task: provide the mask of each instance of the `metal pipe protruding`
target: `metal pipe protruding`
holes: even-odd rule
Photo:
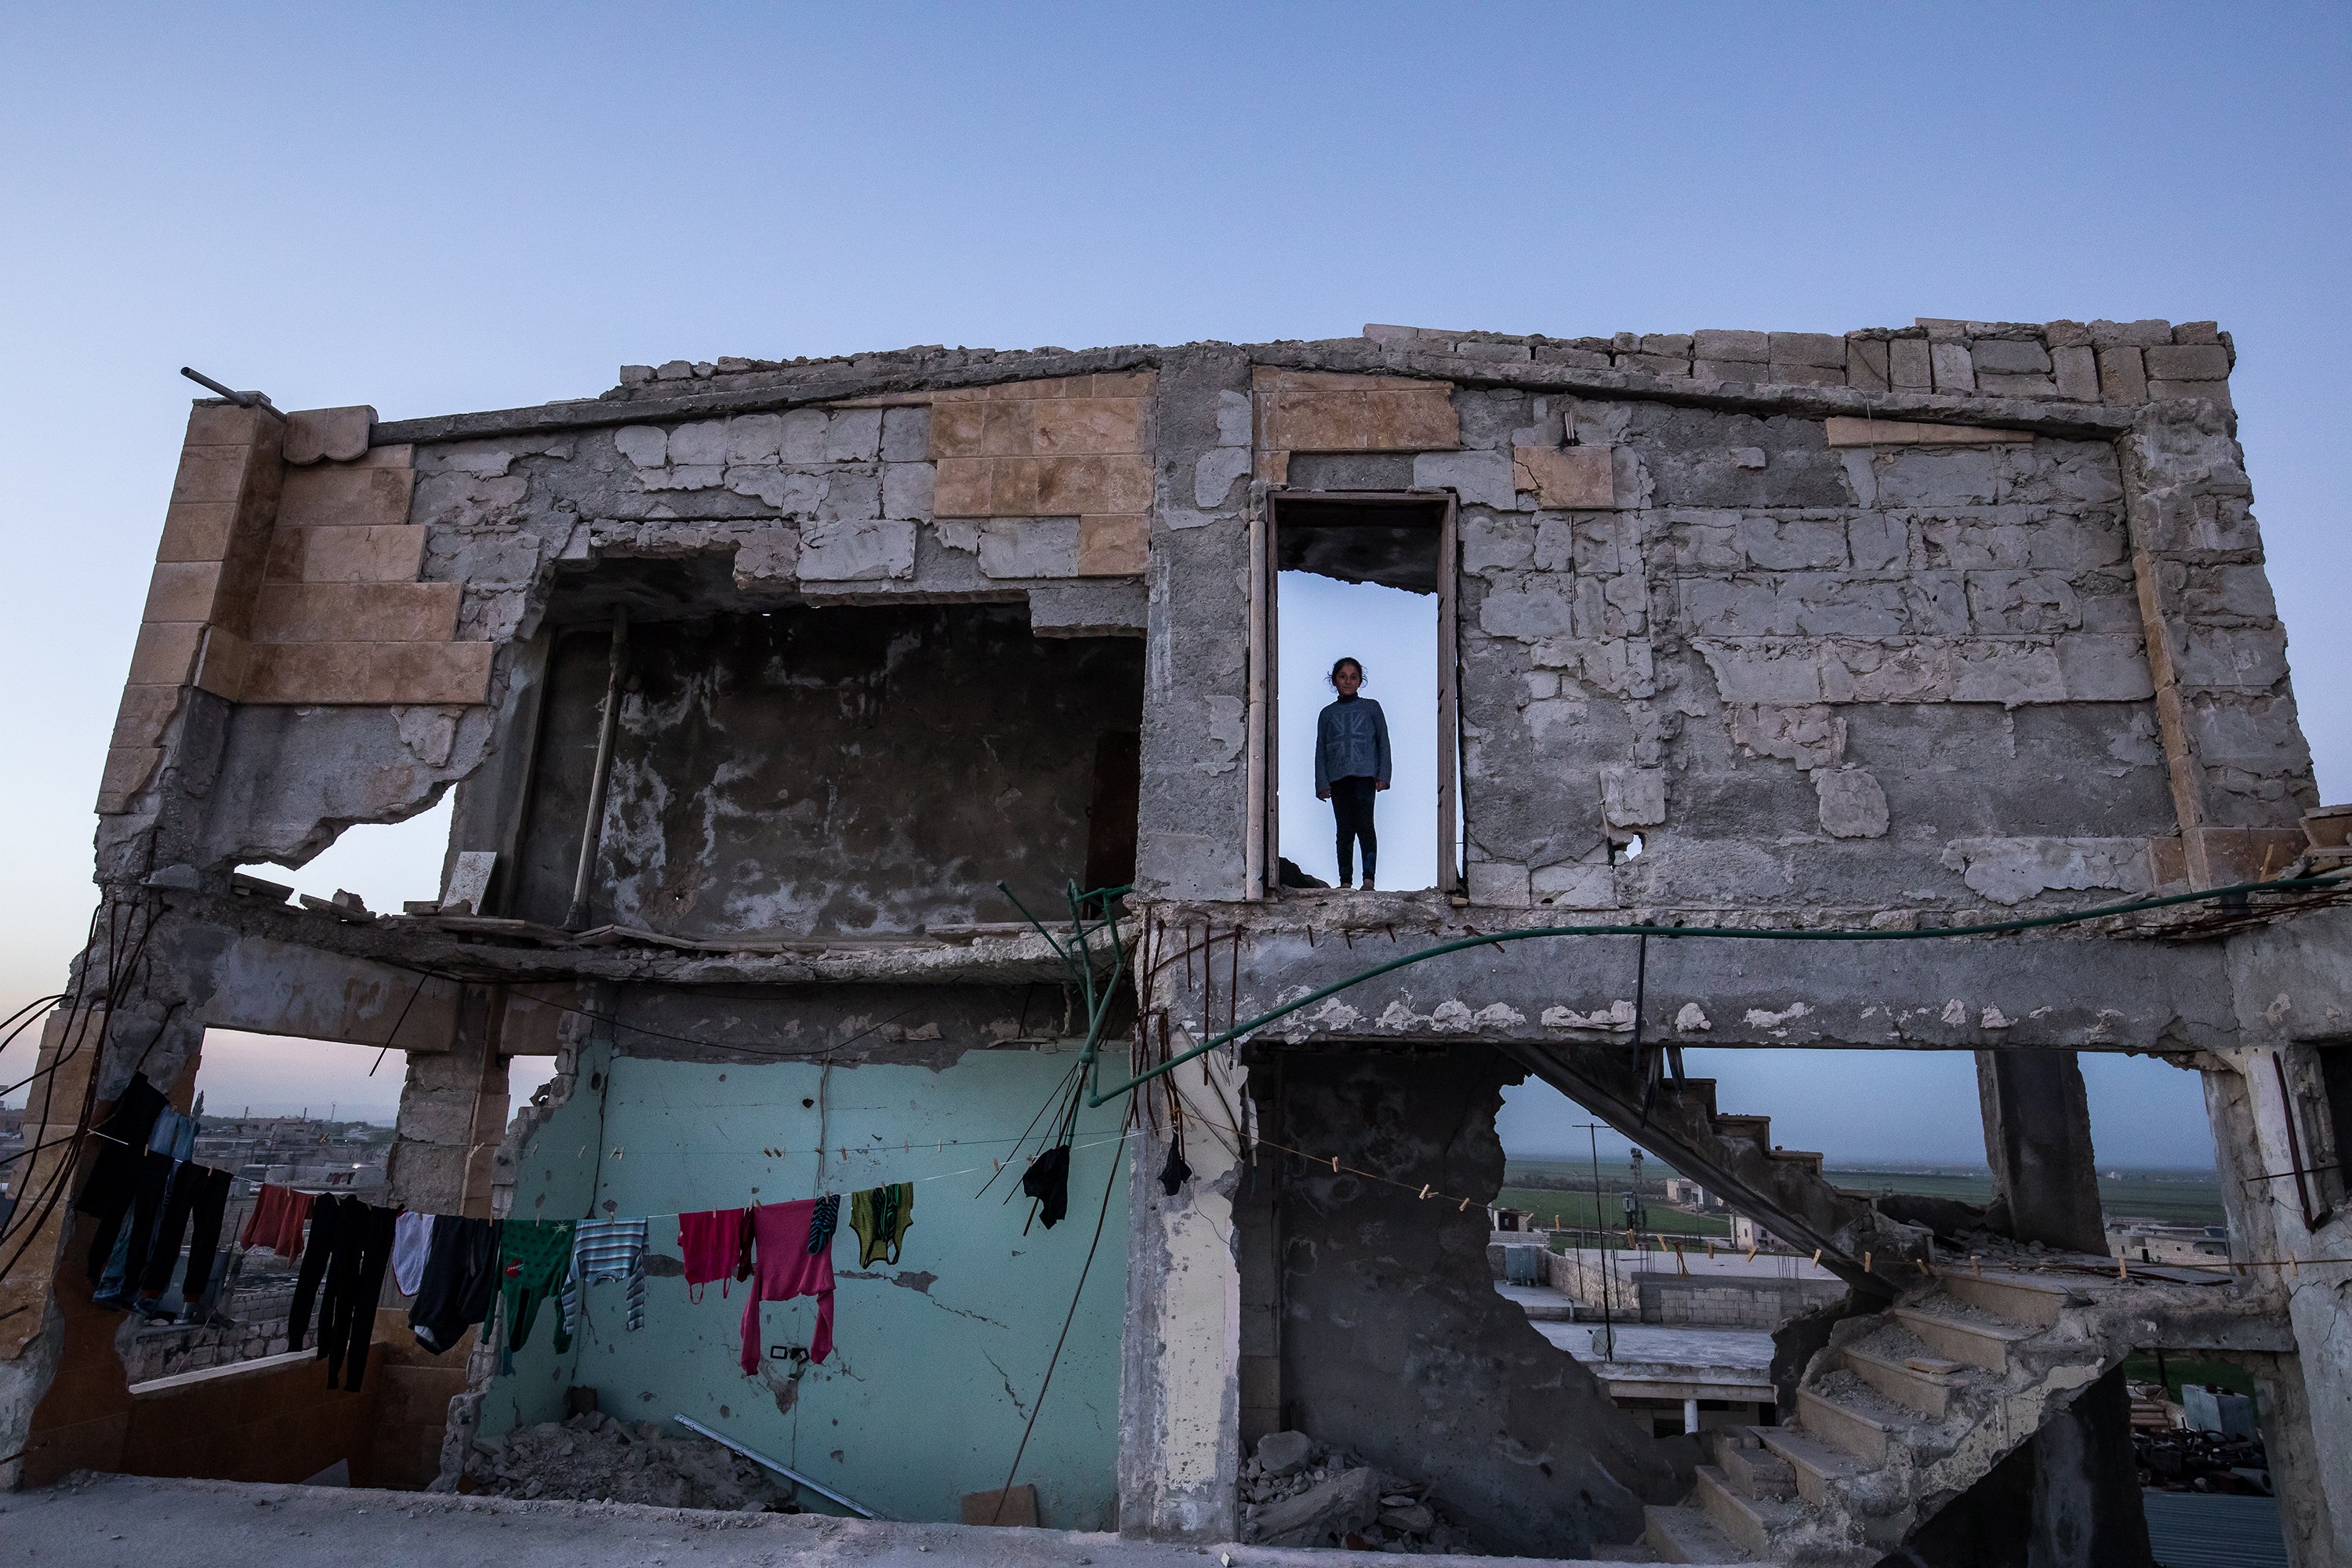
[[[608,658],[608,681],[604,703],[589,799],[583,823],[572,895],[564,923],[567,931],[579,931],[586,926],[589,911],[589,889],[598,845],[616,732],[618,707],[628,653],[626,608],[615,607]]]
[[[261,394],[236,391],[184,364],[179,371],[182,375],[242,408],[260,407],[271,413],[278,412]]]
[[[781,1475],[869,1521],[879,1521],[877,1514],[837,1492],[682,1414],[676,1414],[673,1418],[675,1422],[762,1467]]]

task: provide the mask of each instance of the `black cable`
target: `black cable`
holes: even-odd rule
[[[1092,1242],[1084,1261],[1071,1303],[1006,1478],[998,1494],[996,1510],[990,1522],[998,1522],[1043,1405],[1076,1310],[1103,1233],[1111,1194],[1116,1187],[1120,1160],[1125,1154],[1124,1142],[1112,1156]],[[1128,1121],[1134,1119],[1134,1101],[1130,1100]]]

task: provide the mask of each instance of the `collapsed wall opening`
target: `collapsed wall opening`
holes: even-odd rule
[[[1234,1203],[1241,1256],[1243,1442],[1253,1447],[1268,1432],[1297,1431],[1392,1475],[1422,1483],[1436,1517],[1463,1527],[1477,1548],[1535,1555],[1586,1555],[1599,1543],[1633,1542],[1643,1532],[1643,1504],[1675,1491],[1675,1465],[1644,1426],[1617,1408],[1591,1371],[1546,1341],[1520,1305],[1496,1293],[1489,1279],[1490,1204],[1501,1187],[1505,1158],[1494,1127],[1502,1090],[1521,1070],[1484,1045],[1418,1049],[1362,1046],[1263,1049],[1249,1072],[1260,1128],[1269,1147],[1244,1175]],[[1252,1526],[1265,1523],[1265,1504],[1244,1509]]]
[[[1132,638],[1037,638],[1018,605],[796,606],[630,624],[604,798],[595,801],[604,696],[615,667],[610,618],[578,620],[554,632],[508,913],[554,925],[572,916],[587,816],[597,816],[583,919],[679,935],[883,935],[1020,918],[996,882],[1042,914],[1061,910],[1066,878],[1121,886],[1133,876],[1143,648]]]
[[[1446,495],[1297,491],[1269,497],[1271,584],[1266,596],[1268,632],[1257,655],[1272,674],[1268,695],[1277,739],[1267,793],[1276,881],[1297,888],[1373,882],[1376,848],[1378,887],[1393,892],[1459,886],[1460,803],[1454,627],[1454,510]],[[1360,687],[1337,685],[1339,660],[1352,660]],[[1385,721],[1376,737],[1360,700],[1372,703]],[[1331,727],[1318,721],[1333,702]]]

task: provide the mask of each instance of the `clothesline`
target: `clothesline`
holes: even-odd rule
[[[1005,1168],[1006,1162],[992,1159],[991,1166],[973,1165],[956,1170],[905,1179],[900,1184],[910,1185],[982,1173],[999,1173]],[[1138,1128],[1118,1134],[1073,1143],[1070,1147],[1073,1152],[1120,1143],[1141,1134],[1145,1130]],[[708,1211],[634,1211],[626,1218],[677,1218],[679,1214]]]

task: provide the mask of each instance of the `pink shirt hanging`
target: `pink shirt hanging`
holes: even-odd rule
[[[726,1209],[679,1215],[678,1240],[689,1300],[700,1300],[703,1287],[715,1280],[722,1284],[722,1296],[728,1295],[727,1281],[731,1278],[749,1278],[739,1267],[746,1256],[750,1210]]]
[[[841,1201],[836,1196],[757,1206],[749,1211],[756,1242],[750,1296],[743,1317],[740,1364],[746,1374],[757,1373],[761,1353],[760,1310],[761,1302],[813,1295],[818,1303],[810,1352],[811,1361],[822,1363],[832,1350],[835,1282],[831,1248]]]

